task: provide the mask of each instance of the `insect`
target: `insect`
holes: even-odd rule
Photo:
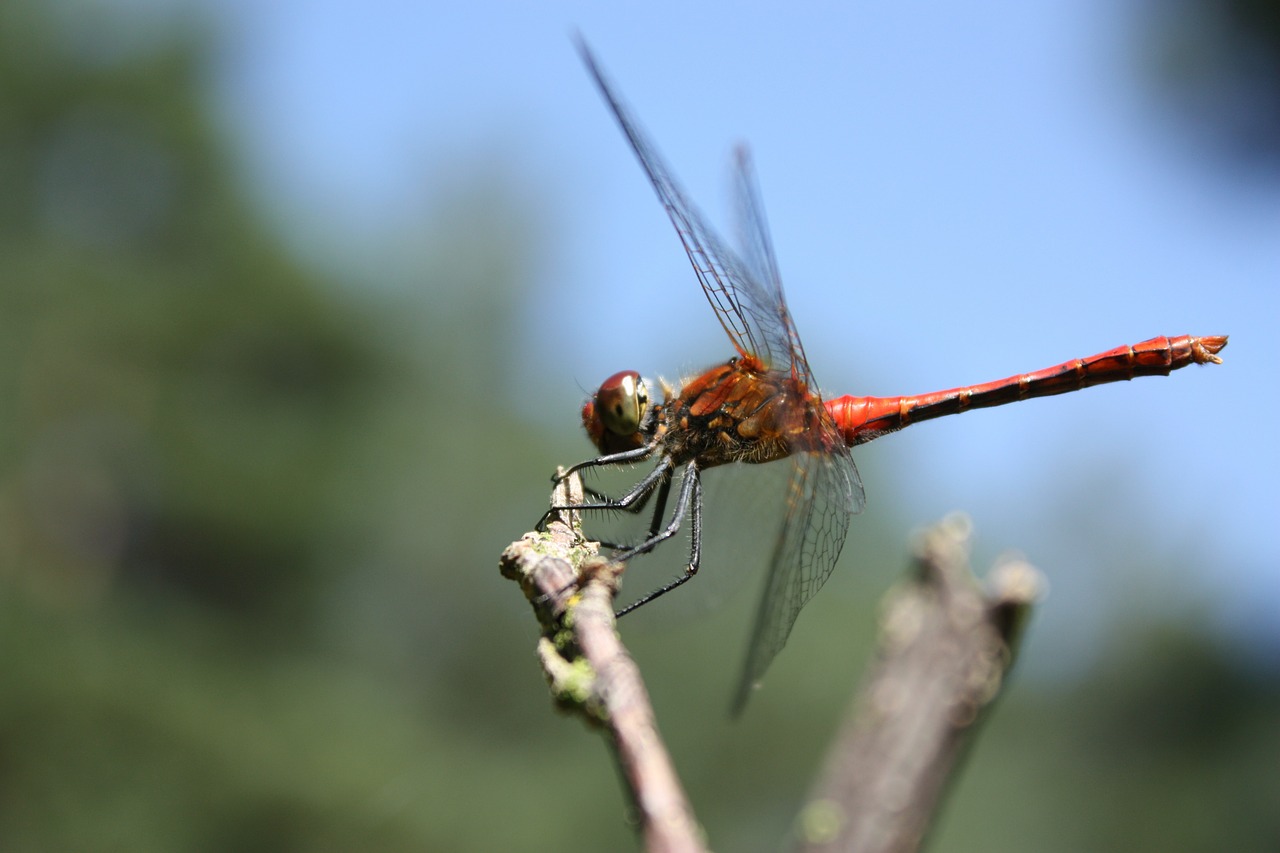
[[[585,503],[551,509],[641,512],[652,506],[648,534],[637,544],[617,548],[613,559],[623,561],[652,550],[688,525],[691,552],[684,573],[621,610],[619,616],[655,599],[695,577],[702,555],[702,472],[732,462],[789,465],[783,518],[769,558],[769,570],[734,704],[735,714],[786,641],[798,614],[829,576],[841,551],[851,517],[865,506],[864,488],[848,448],[927,419],[1149,375],[1164,375],[1191,364],[1222,363],[1217,354],[1228,343],[1225,336],[1155,338],[1002,380],[914,396],[821,398],[787,305],[752,167],[745,149],[738,150],[734,183],[742,237],[738,251],[729,248],[685,197],[665,163],[609,85],[589,49],[579,41],[582,56],[675,227],[703,291],[736,353],[678,388],[665,387],[662,401],[652,399],[649,384],[635,371],[625,370],[608,377],[582,408],[582,423],[600,455],[561,472],[560,478],[587,468],[653,463],[651,471],[620,497],[593,496]],[[669,520],[666,513],[677,472],[681,483]]]

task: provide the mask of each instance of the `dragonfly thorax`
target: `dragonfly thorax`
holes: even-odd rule
[[[768,370],[755,358],[735,357],[686,382],[675,399],[657,408],[657,424],[653,440],[662,444],[663,452],[678,463],[695,459],[703,469],[734,462],[761,463],[784,459],[797,450],[819,449],[823,433],[818,423],[822,416],[820,400],[809,393],[805,383],[787,372]]]

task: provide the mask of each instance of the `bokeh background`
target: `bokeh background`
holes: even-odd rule
[[[933,850],[1274,850],[1280,847],[1280,568],[1275,343],[1280,321],[1280,9],[1265,0],[1003,4],[807,4],[784,12],[739,4],[471,4],[10,0],[0,6],[0,840],[3,850],[601,850],[633,847],[626,806],[599,737],[553,712],[534,658],[535,624],[520,593],[497,574],[497,554],[541,514],[552,468],[590,455],[575,414],[585,390],[622,367],[675,378],[729,354],[674,235],[570,44],[578,27],[696,200],[723,223],[730,147],[752,143],[792,308],[819,379],[830,393],[902,394],[1003,376],[1159,334],[1232,334],[1225,364],[923,425],[857,452],[869,498],[831,582],[811,605],[742,721],[724,716],[754,594],[692,617],[623,624],[700,817],[717,850],[769,850],[780,846],[869,651],[877,602],[906,566],[910,530],[956,508],[974,517],[979,567],[1016,548],[1046,572],[1052,591],[1033,622],[1012,686],[987,724],[936,831]]]

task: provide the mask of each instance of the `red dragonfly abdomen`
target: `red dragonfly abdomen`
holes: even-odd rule
[[[1222,363],[1216,354],[1227,345],[1227,336],[1196,337],[1184,335],[1171,338],[1161,336],[1130,346],[1120,346],[1108,351],[1036,371],[982,384],[955,388],[923,395],[881,398],[844,396],[825,402],[848,446],[860,444],[920,421],[963,412],[969,409],[995,406],[1030,398],[1060,394],[1100,384],[1131,379],[1140,376],[1167,375],[1172,371],[1191,364]]]

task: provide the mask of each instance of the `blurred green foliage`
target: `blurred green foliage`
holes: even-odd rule
[[[518,357],[514,300],[531,253],[532,218],[499,192],[453,198],[424,239],[418,295],[320,282],[285,252],[249,201],[201,96],[203,37],[189,31],[134,52],[89,57],[37,4],[12,3],[0,15],[0,848],[7,850],[368,850],[629,849],[633,844],[615,774],[597,737],[553,714],[533,656],[534,623],[519,592],[497,576],[496,557],[542,510],[551,468],[584,452],[579,435],[552,438],[512,419],[513,403],[501,395],[501,367]],[[989,723],[935,838],[938,850],[1273,850],[1280,846],[1280,701],[1275,678],[1241,670],[1193,625],[1157,629],[1136,621],[1119,654],[1089,681],[1048,691],[1016,686]],[[884,577],[838,573],[798,629],[786,657],[809,664],[777,667],[743,722],[731,725],[724,714],[751,596],[695,625],[625,628],[698,811],[718,849],[774,849],[784,837],[868,648]],[[897,566],[904,549],[863,528],[854,547],[867,566]]]

